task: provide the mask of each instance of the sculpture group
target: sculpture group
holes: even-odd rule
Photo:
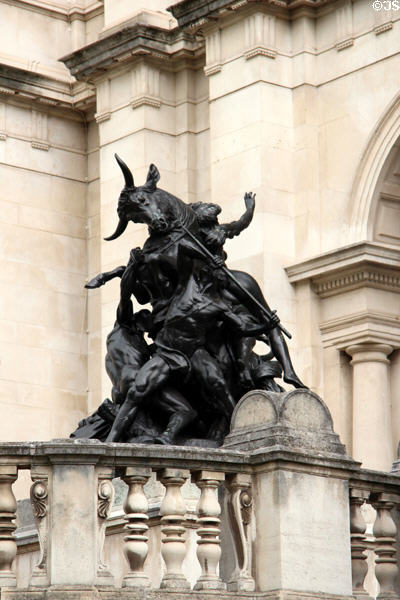
[[[94,414],[80,422],[72,437],[96,438],[102,441],[200,445],[221,445],[229,429],[230,418],[237,401],[250,389],[283,390],[274,380],[283,374],[283,380],[297,388],[305,387],[295,373],[282,331],[286,333],[275,312],[270,310],[256,281],[247,272],[231,270],[225,266],[224,241],[238,235],[251,223],[255,206],[255,197],[251,192],[244,195],[245,213],[236,221],[222,225],[217,219],[221,209],[217,204],[198,202],[190,205],[156,186],[161,177],[156,166],[150,165],[145,185],[136,187],[131,171],[116,154],[116,159],[124,176],[125,184],[118,201],[119,222],[114,234],[105,239],[111,241],[123,234],[129,222],[148,224],[149,235],[143,247],[131,250],[127,264],[98,275],[87,284],[86,288],[97,288],[116,277],[120,277],[120,297],[114,326],[107,338],[106,369],[112,383],[111,400],[106,399]],[[260,355],[253,350],[257,339],[267,346],[267,353]],[[134,311],[132,299],[142,305],[151,304],[151,310]]]

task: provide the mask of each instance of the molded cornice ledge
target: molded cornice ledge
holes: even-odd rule
[[[360,242],[324,253],[318,256],[287,267],[286,272],[291,283],[295,283],[310,280],[313,288],[318,295],[324,297],[359,287],[365,287],[390,288],[400,292],[400,247],[385,245],[373,242]]]
[[[272,8],[285,9],[289,12],[299,8],[307,7],[316,9],[329,4],[334,4],[337,0],[184,0],[166,8],[177,20],[180,27],[189,27],[193,28],[198,27],[221,16],[228,11],[235,11],[247,6],[256,4]]]
[[[373,242],[360,242],[325,253],[318,256],[290,266],[285,269],[292,284],[308,283],[315,293],[322,299],[320,328],[323,344],[327,346],[332,345],[339,349],[345,350],[351,344],[389,344],[394,348],[400,348],[400,323],[398,317],[398,301],[393,301],[393,292],[400,295],[400,247],[385,245]],[[335,296],[348,293],[347,299],[337,302]],[[373,294],[368,293],[371,288],[377,291]],[[360,294],[354,296],[354,290],[358,290]],[[387,291],[389,296],[384,297]]]
[[[77,19],[86,21],[104,12],[103,0],[58,0],[57,2],[45,0],[2,0],[2,2],[25,10],[29,10],[55,18],[61,19],[67,21]]]
[[[75,84],[67,72],[61,73],[55,70],[50,74],[35,72],[22,66],[0,63],[0,96],[6,96],[13,97],[17,100],[32,101],[38,102],[44,105],[70,109],[74,109],[83,110],[94,103],[94,92],[88,86],[80,84]]]
[[[94,79],[108,70],[118,65],[140,57],[152,58],[170,64],[182,59],[194,59],[203,54],[203,43],[179,28],[168,30],[138,23],[124,27],[113,33],[60,59],[67,67],[75,78],[79,80],[86,80]]]

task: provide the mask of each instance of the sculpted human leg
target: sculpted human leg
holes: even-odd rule
[[[280,331],[276,327],[270,331],[268,335],[272,352],[283,368],[283,378],[285,382],[290,384],[297,388],[307,388],[298,377],[294,370],[287,345]]]
[[[144,398],[160,387],[168,378],[170,373],[170,369],[166,362],[160,357],[156,355],[146,363],[139,371],[134,384],[132,384],[127,393],[126,398],[119,411],[109,434],[106,440],[108,442],[113,442],[120,441],[123,434],[133,421],[136,415],[138,409]]]
[[[178,433],[183,429],[197,417],[197,413],[181,393],[176,390],[177,389],[167,387],[160,392],[160,397],[158,403],[159,409],[167,412],[170,416],[167,426],[163,433],[155,438],[155,443],[166,444],[173,444]]]
[[[284,338],[278,327],[274,327],[268,334],[271,351],[282,367],[284,373],[283,378],[285,382],[290,384],[297,388],[304,388],[306,387],[301,381],[295,372],[290,356],[288,347]],[[257,282],[252,276],[245,272],[232,270],[232,272],[244,287],[249,290],[256,300],[269,312],[271,311]],[[265,317],[261,310],[252,304],[240,290],[233,284],[229,283],[229,289],[223,293],[231,293],[235,299],[239,299],[250,312],[258,317],[262,321]]]
[[[223,373],[216,359],[212,358],[210,354],[204,349],[200,348],[195,352],[191,358],[191,362],[193,373],[208,396],[216,400],[216,411],[229,417],[231,415],[236,403],[229,390]]]

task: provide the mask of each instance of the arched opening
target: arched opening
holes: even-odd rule
[[[400,95],[398,95],[387,109],[377,125],[368,143],[355,180],[352,197],[353,211],[351,226],[351,242],[373,241],[382,247],[395,246],[400,247]],[[386,289],[385,298],[382,294],[380,302],[369,308],[371,315],[385,315],[385,320],[391,320],[392,324],[390,334],[383,322],[377,324],[377,333],[381,338],[381,344],[388,343],[393,350],[388,357],[388,393],[390,397],[390,424],[386,435],[392,434],[394,447],[398,443],[400,435],[400,351],[396,338],[398,334],[398,279],[396,272],[400,267],[400,260],[397,264],[396,254],[391,254],[389,260],[391,272],[387,272],[388,263],[383,263],[375,270],[382,275],[376,285],[370,284],[377,295],[379,287]],[[363,349],[361,344],[358,349]]]
[[[349,243],[367,240],[400,245],[400,93],[386,109],[374,130],[367,145],[354,181],[351,201],[353,208],[349,232]]]
[[[374,198],[370,211],[368,229],[373,241],[386,243],[400,245],[400,138],[398,138],[389,153],[384,166],[375,191]]]

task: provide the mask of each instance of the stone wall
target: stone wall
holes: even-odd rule
[[[86,277],[86,143],[84,122],[73,114],[60,114],[55,110],[27,103],[15,102],[13,97],[0,97],[0,109],[3,113],[4,138],[1,142],[1,254],[2,307],[1,334],[1,402],[3,414],[0,430],[1,439],[44,439],[49,436],[66,435],[76,420],[86,409],[86,296],[82,288]]]
[[[160,186],[188,201],[209,200],[222,204],[222,222],[237,218],[242,213],[244,191],[257,192],[257,209],[251,227],[227,245],[230,266],[250,271],[259,281],[272,308],[277,308],[283,324],[294,334],[289,346],[300,377],[326,400],[347,450],[370,466],[389,469],[400,434],[399,376],[399,180],[400,92],[398,83],[400,11],[376,10],[365,0],[282,3],[217,0],[211,5],[183,0],[167,12],[168,2],[83,1],[50,3],[40,7],[33,1],[0,1],[3,32],[0,50],[0,152],[6,183],[2,188],[4,241],[2,278],[6,280],[1,340],[7,356],[2,363],[4,406],[13,406],[13,415],[4,427],[3,439],[46,438],[67,434],[76,420],[110,394],[110,384],[102,366],[106,336],[112,325],[119,292],[117,280],[87,295],[82,288],[85,279],[127,261],[129,249],[144,243],[146,227],[130,224],[123,237],[111,243],[101,239],[113,231],[117,220],[116,203],[123,179],[113,156],[116,151],[129,164],[138,183],[144,182],[149,162],[156,163],[161,173]],[[377,443],[369,453],[366,448],[370,436],[387,440],[384,449]],[[373,381],[363,386],[362,362]],[[19,292],[21,285],[30,286],[30,302]]]

